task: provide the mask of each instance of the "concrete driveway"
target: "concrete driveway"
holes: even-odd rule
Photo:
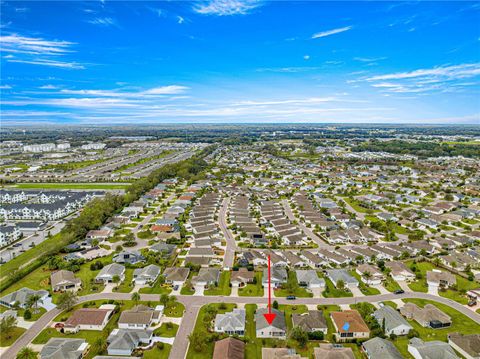
[[[361,297],[365,296],[358,287],[355,287],[353,286],[349,288],[352,293],[354,297]]]

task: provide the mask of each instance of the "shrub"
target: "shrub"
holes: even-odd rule
[[[26,309],[24,313],[24,316],[23,316],[25,320],[27,320],[31,319],[32,315],[30,310],[28,309]]]

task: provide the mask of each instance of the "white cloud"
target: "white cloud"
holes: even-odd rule
[[[208,15],[226,16],[237,15],[244,15],[249,13],[249,12],[262,5],[263,3],[262,1],[254,0],[211,0],[198,3],[193,6],[193,10],[199,14]]]
[[[312,35],[312,39],[322,38],[325,37],[340,33],[351,30],[354,27],[350,26],[345,26],[347,27],[343,27],[325,31],[316,33]]]
[[[310,56],[308,55],[304,55],[303,58],[305,60],[309,60],[310,58]]]
[[[0,36],[0,44],[2,52],[27,54],[42,55],[62,55],[72,51],[68,49],[76,43],[65,41],[53,40],[49,40],[18,35],[18,34],[13,33],[5,36]]]
[[[67,62],[54,60],[42,59],[38,58],[38,59],[27,60],[17,59],[11,59],[7,60],[8,62],[17,63],[22,63],[26,64],[39,65],[51,67],[70,69],[85,69],[84,65],[74,62]]]
[[[157,87],[141,91],[131,92],[133,91],[113,90],[99,90],[83,89],[79,90],[63,89],[59,92],[62,94],[85,96],[113,97],[124,98],[134,98],[160,96],[171,95],[175,95],[184,93],[189,87],[178,85],[170,85],[166,86]]]
[[[13,87],[10,85],[0,85],[0,89],[10,89]]]
[[[59,61],[58,57],[68,55],[74,51],[70,48],[76,43],[72,42],[59,40],[49,40],[38,37],[23,36],[15,33],[11,33],[0,37],[0,51],[9,54],[2,57],[8,61],[8,62],[47,66],[51,67],[75,69],[85,69],[84,65],[70,61]]]
[[[177,23],[179,24],[183,24],[185,21],[185,19],[181,16],[177,16]]]
[[[354,57],[354,60],[361,62],[369,63],[371,62],[375,62],[387,59],[387,57],[377,57],[373,58],[363,57]]]
[[[96,25],[105,27],[112,26],[116,26],[118,27],[116,20],[110,17],[104,17],[102,18],[98,17],[87,21],[88,23]]]
[[[362,80],[370,82],[372,86],[387,92],[400,93],[418,93],[436,91],[448,92],[455,91],[459,91],[462,87],[471,86],[471,82],[461,80],[480,76],[480,63],[470,63],[472,64],[449,65],[439,66],[428,69],[421,69],[410,71],[364,77]]]
[[[57,89],[58,87],[54,85],[48,84],[47,85],[43,85],[38,88],[40,89]]]

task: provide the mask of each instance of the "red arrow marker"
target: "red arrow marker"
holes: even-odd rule
[[[269,325],[271,325],[276,316],[276,314],[271,312],[271,269],[270,254],[268,257],[268,313],[263,315],[265,318]]]

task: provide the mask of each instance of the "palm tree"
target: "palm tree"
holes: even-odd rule
[[[131,296],[131,300],[134,301],[135,305],[137,305],[137,304],[140,300],[140,294],[137,292],[133,292]]]
[[[38,355],[39,354],[31,349],[32,348],[27,347],[23,347],[17,355],[16,359],[36,359]]]
[[[28,299],[27,301],[27,305],[29,308],[34,307],[34,312],[37,313],[38,311],[38,303],[43,303],[43,301],[41,299],[40,295],[36,294],[32,294]]]

